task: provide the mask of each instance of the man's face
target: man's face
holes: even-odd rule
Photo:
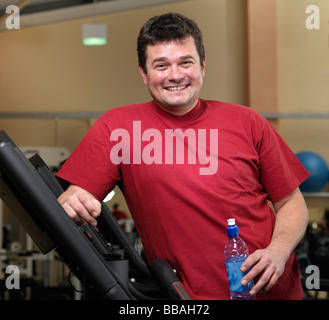
[[[201,66],[199,57],[194,40],[191,36],[181,41],[163,42],[147,46],[147,53],[146,66],[147,74],[139,67],[145,85],[148,85],[150,93],[159,106],[168,112],[177,115],[184,115],[194,108],[197,103],[202,87],[205,74],[205,60]]]

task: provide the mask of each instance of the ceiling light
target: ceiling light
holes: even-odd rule
[[[103,201],[103,202],[107,202],[111,200],[114,196],[115,195],[115,191],[113,189],[105,198]]]
[[[83,24],[82,27],[82,33],[83,45],[88,46],[103,46],[107,44],[107,25],[105,24]]]

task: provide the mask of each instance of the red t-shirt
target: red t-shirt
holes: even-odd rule
[[[142,240],[148,260],[160,257],[167,259],[180,274],[186,287],[194,299],[229,299],[229,290],[223,251],[227,238],[226,230],[228,218],[235,218],[241,234],[251,253],[258,249],[267,247],[270,242],[276,218],[266,200],[276,201],[291,193],[308,177],[308,173],[269,123],[260,115],[248,107],[213,101],[199,100],[198,105],[186,115],[180,116],[169,114],[158,107],[155,102],[113,108],[100,117],[64,165],[57,176],[87,190],[101,201],[117,183],[122,190]],[[268,293],[256,295],[258,299],[301,299],[303,294],[299,278],[299,266],[293,253],[286,264],[284,273],[273,288]]]

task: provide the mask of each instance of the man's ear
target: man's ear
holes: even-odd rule
[[[201,69],[202,67],[202,73],[203,77],[205,77],[205,73],[206,61],[206,57],[205,55],[203,62]]]
[[[141,66],[142,65],[138,65],[139,70],[141,75],[143,79],[144,84],[147,85],[148,85],[147,74],[146,74]]]

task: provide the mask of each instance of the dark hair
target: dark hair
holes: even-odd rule
[[[203,64],[205,53],[202,37],[202,32],[194,21],[178,13],[169,13],[153,17],[144,24],[140,31],[137,41],[138,62],[146,74],[147,72],[146,68],[147,50],[147,45],[154,45],[160,42],[168,42],[172,41],[183,40],[190,36],[193,37],[200,59],[201,65]]]

